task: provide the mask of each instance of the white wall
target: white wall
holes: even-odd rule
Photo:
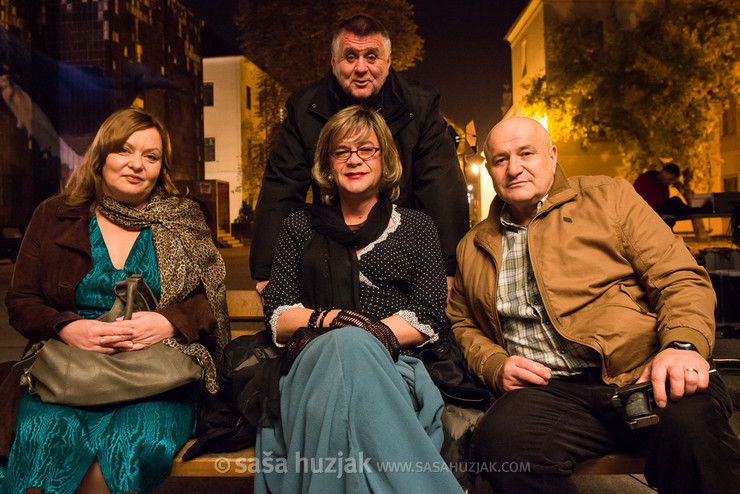
[[[242,89],[241,68],[244,59],[240,56],[227,57],[203,58],[203,83],[212,82],[214,87],[214,105],[204,107],[204,138],[216,137],[216,161],[205,161],[205,179],[215,179],[229,182],[230,197],[229,202],[230,222],[237,216],[241,202],[241,195],[242,125],[241,109],[244,105],[245,93]]]

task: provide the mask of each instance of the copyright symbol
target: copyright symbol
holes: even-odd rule
[[[229,459],[224,457],[217,458],[214,464],[214,467],[217,473],[224,474],[228,472],[230,468],[230,464]]]

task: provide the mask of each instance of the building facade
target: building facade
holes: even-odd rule
[[[606,0],[595,0],[587,2],[572,0],[532,0],[511,27],[505,37],[511,46],[513,106],[507,112],[507,116],[522,113],[521,101],[525,95],[524,83],[533,76],[546,74],[548,61],[548,29],[552,29],[556,22],[563,19],[582,17],[606,19],[613,7],[616,16],[627,25],[635,25],[656,7],[664,5],[663,0],[640,0],[617,2]],[[594,136],[588,149],[583,149],[576,142],[556,142],[562,166],[569,175],[584,174],[588,175],[601,174],[615,176],[622,161],[616,146],[605,139]],[[740,165],[740,137],[737,129],[738,109],[735,103],[724,115],[721,143],[718,143],[723,161],[722,169],[713,169],[711,189],[717,192],[724,191],[736,183]]]
[[[260,114],[259,93],[262,82],[267,76],[260,68],[243,56],[227,56],[223,57],[204,58],[203,65],[205,179],[225,181],[229,183],[229,208],[231,222],[238,217],[243,201],[251,207],[256,203],[264,167],[264,150],[267,137],[267,129]]]
[[[721,178],[722,180],[721,191],[726,192],[735,192],[740,191],[738,184],[738,178],[740,174],[740,106],[737,99],[733,99],[730,103],[728,108],[723,112],[720,150],[723,161]]]
[[[170,131],[173,154],[172,176],[176,180],[203,179],[202,66],[199,50],[202,22],[175,0],[0,0],[1,85],[0,116],[0,169],[4,197],[0,200],[0,222],[26,224],[36,204],[57,191],[91,142],[98,127],[107,116],[117,109],[133,105],[143,107],[158,117]]]

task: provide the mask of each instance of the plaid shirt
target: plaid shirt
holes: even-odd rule
[[[505,206],[500,215],[503,228],[502,251],[502,263],[497,286],[497,309],[501,321],[503,334],[509,354],[522,356],[542,364],[550,368],[554,377],[578,374],[587,368],[600,367],[600,357],[595,350],[564,338],[554,328],[547,314],[535,280],[528,253],[528,227],[514,224],[511,220],[509,206]],[[543,198],[538,205],[538,211],[545,199]]]

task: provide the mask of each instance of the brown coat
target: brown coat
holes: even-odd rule
[[[706,271],[698,266],[681,239],[677,238],[654,211],[636,193],[627,181],[600,176],[566,178],[559,166],[547,199],[529,226],[528,247],[535,278],[547,312],[556,330],[567,339],[595,349],[602,356],[602,376],[605,382],[622,385],[635,381],[652,358],[672,341],[692,342],[704,357],[709,357],[714,341],[714,320],[715,296]],[[453,325],[454,334],[463,347],[471,371],[492,388],[508,355],[496,309],[496,289],[502,253],[501,210],[503,202],[497,197],[491,207],[490,215],[463,238],[457,250],[458,268],[447,313]]]
[[[66,205],[62,196],[55,196],[41,203],[34,213],[23,240],[6,297],[10,324],[32,343],[44,339],[59,338],[58,331],[66,324],[81,317],[77,314],[74,300],[76,288],[92,267],[92,260],[88,224],[92,213],[89,205],[74,207]],[[180,302],[156,310],[171,322],[179,334],[178,338],[188,342],[198,341],[212,351],[215,347],[216,323],[204,291],[201,287]],[[0,442],[0,455],[6,453],[3,446],[9,446],[8,432],[12,432],[14,418],[5,413],[0,420]]]

